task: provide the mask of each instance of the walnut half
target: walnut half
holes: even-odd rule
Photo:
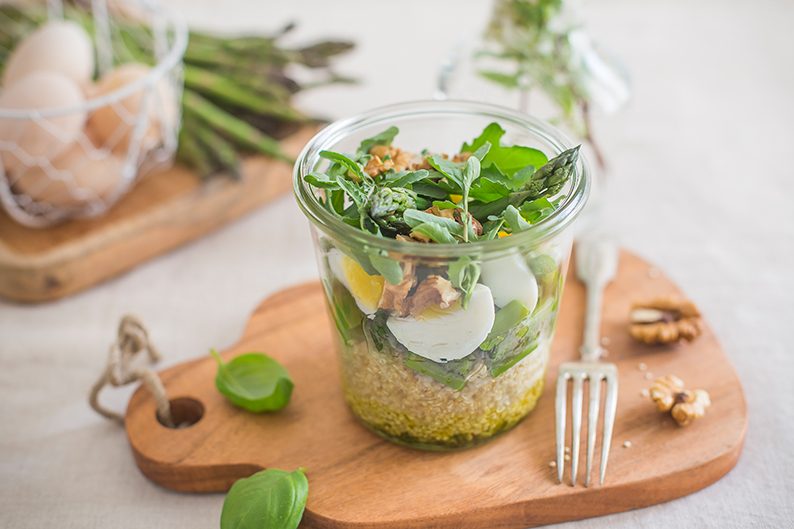
[[[701,317],[700,313],[693,303],[685,299],[676,297],[662,297],[643,303],[635,303],[630,314],[631,325],[629,331],[632,337],[647,344],[663,344],[676,342],[682,339],[692,341],[702,333],[697,318]]]
[[[692,391],[686,390],[681,379],[673,375],[669,375],[655,380],[649,391],[650,397],[660,412],[669,412],[679,426],[686,426],[696,419],[702,417],[705,413],[705,408],[711,404],[708,392],[700,389]]]

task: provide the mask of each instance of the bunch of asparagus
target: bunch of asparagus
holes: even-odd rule
[[[184,56],[184,91],[182,101],[182,125],[177,153],[177,161],[197,171],[202,179],[221,172],[240,178],[240,155],[247,152],[267,155],[289,162],[293,161],[281,148],[278,141],[304,124],[319,121],[294,109],[291,105],[291,97],[300,90],[335,83],[348,83],[354,81],[334,74],[331,60],[354,47],[352,43],[344,41],[325,41],[306,47],[294,49],[282,47],[277,40],[294,27],[290,25],[271,36],[222,37],[191,31],[188,46]],[[0,6],[0,72],[9,52],[22,37],[47,20],[46,10],[40,4],[18,6],[8,4]],[[154,63],[153,41],[149,28],[130,19],[116,19],[111,34],[116,62]],[[94,36],[93,17],[79,2],[64,4],[65,17],[82,24],[90,35]],[[314,72],[313,81],[302,84],[288,76],[287,70],[294,65],[299,65]]]
[[[276,40],[293,26],[289,26],[277,35],[270,37],[247,37],[221,38],[200,33],[191,33],[189,45],[184,57],[185,87],[183,98],[183,122],[177,156],[180,162],[194,168],[203,176],[222,170],[239,178],[239,152],[257,152],[290,162],[291,158],[282,151],[277,140],[292,132],[301,125],[315,120],[292,108],[290,98],[294,93],[312,86],[351,81],[333,74],[330,63],[334,57],[352,48],[351,42],[329,41],[298,49],[286,49],[279,46]],[[289,77],[284,70],[291,65],[300,65],[321,72],[322,78],[315,83],[302,85]]]

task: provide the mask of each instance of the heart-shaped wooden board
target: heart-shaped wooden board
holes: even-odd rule
[[[567,280],[543,398],[528,418],[508,434],[479,448],[455,452],[428,452],[403,447],[380,438],[359,424],[346,406],[339,383],[334,343],[319,282],[287,289],[265,301],[251,317],[241,342],[222,354],[227,360],[244,352],[261,351],[273,356],[289,370],[296,384],[290,404],[278,413],[253,414],[234,407],[214,387],[217,363],[208,355],[160,372],[177,418],[200,421],[185,429],[169,429],[157,422],[155,402],[146,388],[139,388],[130,401],[125,424],[135,458],[144,475],[166,487],[183,491],[225,491],[237,479],[269,467],[291,470],[306,466],[310,489],[302,526],[316,528],[519,528],[591,517],[657,504],[697,491],[720,479],[737,463],[747,425],[746,404],[738,378],[709,328],[704,324],[704,334],[691,344],[655,347],[637,343],[626,333],[631,302],[679,293],[676,287],[648,263],[625,251],[621,253],[618,276],[606,289],[601,335],[608,339],[608,360],[617,364],[620,374],[617,416],[605,484],[583,487],[584,444],[577,486],[570,486],[570,463],[562,485],[549,463],[555,459],[554,392],[559,363],[577,358],[583,328],[584,286],[570,273]],[[707,389],[713,402],[704,417],[681,429],[640,392],[652,385],[645,373],[658,377],[675,373],[690,389]],[[646,373],[637,368],[641,361],[649,367]],[[601,462],[596,454],[594,473]]]

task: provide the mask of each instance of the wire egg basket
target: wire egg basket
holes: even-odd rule
[[[84,27],[93,42],[97,81],[86,87],[80,104],[65,106],[39,106],[35,108],[0,108],[0,203],[12,218],[22,224],[33,227],[47,227],[71,218],[100,216],[133,187],[136,181],[155,168],[165,167],[173,161],[181,117],[180,106],[183,86],[182,57],[187,46],[188,32],[185,23],[173,10],[152,0],[48,0],[46,4],[28,4],[0,10],[0,26],[4,44],[16,44],[38,27],[52,20],[69,20]],[[12,49],[0,46],[0,57],[8,57]],[[9,93],[20,79],[4,89]]]

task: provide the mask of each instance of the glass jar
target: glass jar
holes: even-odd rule
[[[550,125],[506,108],[473,102],[429,101],[389,106],[336,122],[324,129],[307,144],[294,167],[293,185],[299,205],[311,221],[321,279],[335,331],[342,388],[351,410],[365,426],[386,438],[408,446],[435,450],[473,447],[513,428],[535,407],[542,393],[573,235],[572,224],[590,192],[587,164],[580,156],[574,173],[559,194],[565,196],[555,213],[527,229],[503,238],[461,244],[424,244],[376,236],[345,224],[318,202],[318,191],[303,180],[307,174],[327,166],[320,151],[354,152],[361,142],[394,125],[401,129],[392,145],[410,152],[458,153],[461,143],[475,139],[488,124],[496,121],[506,132],[501,143],[540,148],[550,159],[570,147],[570,141]],[[434,278],[476,282],[463,308],[461,299],[442,309],[437,303],[419,314],[401,314],[396,300],[410,292],[416,298],[422,285]]]

